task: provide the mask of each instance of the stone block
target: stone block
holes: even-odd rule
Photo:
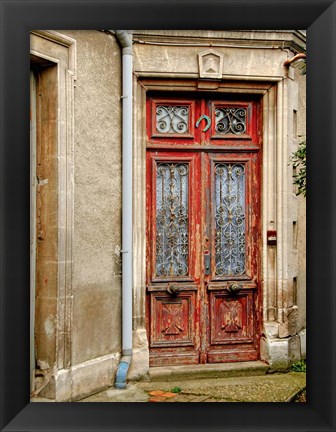
[[[55,379],[53,375],[51,378],[43,389],[39,392],[38,391],[38,396],[41,397],[53,400],[56,398],[56,388]]]
[[[288,78],[291,78],[289,79],[294,80],[294,68],[291,66],[289,66],[288,69]]]
[[[297,249],[293,249],[288,251],[289,255],[288,270],[288,276],[291,280],[293,277],[297,277],[298,271],[298,253]],[[292,286],[292,282],[289,282],[289,288],[292,292],[293,287]],[[293,241],[293,247],[295,246],[294,243],[294,238]],[[292,298],[292,294],[288,297]]]
[[[107,388],[113,385],[115,375],[120,357],[120,353],[110,355],[106,356],[82,363],[73,367],[71,371],[72,379],[72,400],[76,400],[95,393]]]
[[[301,331],[300,331],[299,335],[300,339],[300,343],[301,357],[302,359],[306,359],[306,329],[305,329]]]
[[[148,348],[142,348],[138,349],[133,349],[132,361],[128,372],[127,379],[131,381],[137,381],[141,379],[145,379],[149,377],[149,353]]]
[[[300,339],[299,335],[296,335],[288,339],[288,354],[290,365],[300,360],[301,358],[301,348]]]
[[[264,337],[263,336],[260,340],[260,359],[263,361],[268,363],[269,358],[268,345],[267,339]]]
[[[278,338],[279,336],[279,323],[275,322],[265,322],[264,325],[264,332],[268,339],[269,338]]]
[[[136,348],[148,348],[148,342],[146,329],[142,329],[140,328],[133,332],[133,347]]]
[[[71,373],[69,369],[65,369],[57,372],[56,379],[56,402],[64,402],[71,401],[72,392],[71,385]]]
[[[302,334],[282,339],[278,338],[274,339],[262,337],[260,343],[260,351],[261,359],[270,365],[269,371],[272,372],[287,370],[294,363],[303,358],[303,350],[301,350],[301,344],[305,343],[305,332],[302,332]],[[304,345],[303,349],[305,349]]]
[[[298,314],[297,305],[292,307],[284,310],[283,313],[283,323],[280,324],[279,329],[279,338],[285,338],[289,336],[294,336],[297,332],[297,324]]]
[[[268,362],[270,366],[270,371],[275,372],[273,371],[278,371],[285,370],[289,367],[288,344],[288,339],[277,339],[267,340],[265,339],[261,345],[262,345],[261,349],[263,357],[263,360]]]

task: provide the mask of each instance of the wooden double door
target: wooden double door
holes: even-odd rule
[[[147,101],[146,202],[147,208],[147,234],[146,257],[147,268],[146,311],[151,366],[226,362],[255,360],[259,358],[260,318],[261,303],[260,288],[260,249],[261,245],[260,220],[260,202],[261,112],[258,100],[251,98],[181,96],[168,99],[161,95],[151,95]]]

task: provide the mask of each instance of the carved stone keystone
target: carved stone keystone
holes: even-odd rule
[[[217,78],[217,79],[222,77],[223,63],[223,54],[214,51],[215,50],[211,50],[204,51],[198,54],[199,66],[199,70],[200,78]]]

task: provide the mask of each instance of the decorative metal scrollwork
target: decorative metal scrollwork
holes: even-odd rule
[[[244,165],[240,164],[229,164],[219,163],[215,165],[215,268],[216,275],[228,276],[233,275],[243,275],[246,271],[245,266],[246,253],[245,238],[245,172]]]
[[[183,276],[188,274],[188,188],[189,168],[188,164],[182,163],[161,163],[157,166],[156,189],[156,276]]]
[[[189,126],[189,106],[165,106],[161,105],[156,107],[156,130],[161,133],[167,134],[173,133],[177,133],[182,134],[188,132]]]
[[[216,119],[215,120],[215,128],[217,133],[221,134],[225,134],[232,133],[237,135],[245,133],[246,129],[246,109],[240,108],[216,108],[215,115]]]

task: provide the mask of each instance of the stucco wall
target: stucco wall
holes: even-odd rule
[[[75,167],[74,172],[75,183],[74,204],[73,286],[72,365],[112,353],[120,351],[121,337],[120,321],[121,313],[121,280],[120,271],[121,219],[121,114],[120,92],[121,88],[121,61],[120,50],[114,37],[97,31],[80,30],[60,32],[77,40],[77,75],[75,93],[74,131],[75,135],[74,152]]]

